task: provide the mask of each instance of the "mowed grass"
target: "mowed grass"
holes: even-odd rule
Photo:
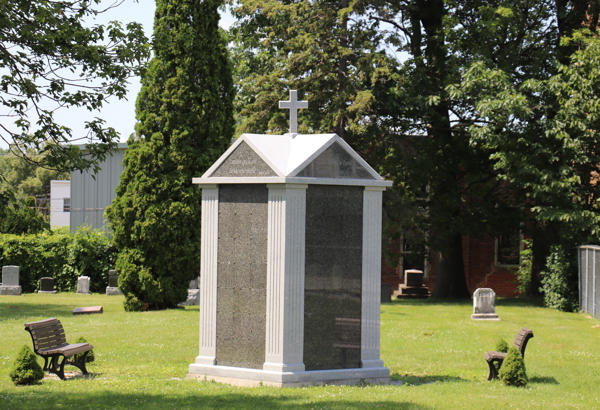
[[[534,300],[499,299],[497,311],[502,320],[497,322],[471,321],[471,301],[433,303],[428,301],[396,302],[381,307],[381,354],[394,379],[404,384],[385,386],[327,386],[285,389],[266,387],[240,388],[211,382],[185,379],[188,366],[198,354],[199,312],[197,307],[156,312],[124,313],[121,296],[63,294],[51,295],[28,294],[20,297],[0,296],[0,409],[177,409],[368,409],[600,409],[600,322],[584,314],[562,313],[540,307]],[[90,377],[63,381],[46,378],[37,386],[15,387],[10,380],[9,374],[18,350],[23,344],[31,345],[30,335],[23,330],[23,323],[57,316],[63,324],[70,342],[83,335],[95,346],[96,362],[89,364]],[[536,336],[529,342],[525,359],[530,382],[527,388],[513,388],[498,382],[487,382],[487,365],[483,358],[484,351],[493,350],[498,339],[503,336],[510,344],[521,327],[530,327]],[[73,316],[70,311],[77,306],[104,306],[104,314]],[[78,370],[68,365],[67,370]]]

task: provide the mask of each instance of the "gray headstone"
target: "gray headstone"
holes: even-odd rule
[[[198,289],[188,289],[188,295],[186,301],[178,304],[180,306],[188,306],[199,305],[200,303],[200,290]]]
[[[189,285],[188,289],[199,289],[199,282],[200,278],[198,277],[190,282]]]
[[[473,310],[472,319],[477,320],[499,320],[496,311],[496,307],[495,303],[496,295],[494,291],[490,288],[478,288],[473,295]]]
[[[2,286],[19,286],[19,266],[2,266]]]
[[[77,287],[77,293],[82,294],[89,294],[90,284],[90,278],[86,276],[82,276],[78,278]]]
[[[57,293],[54,289],[54,279],[51,277],[42,277],[44,278],[40,278],[40,289],[39,293]]]
[[[392,293],[393,295],[393,289],[392,285],[385,283],[381,283],[381,303],[391,303]]]
[[[116,270],[109,270],[109,282],[108,286],[111,287],[117,287],[118,285],[118,275]]]

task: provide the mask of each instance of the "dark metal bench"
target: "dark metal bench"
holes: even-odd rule
[[[497,370],[503,362],[504,358],[506,357],[507,353],[506,353],[492,351],[485,353],[484,357],[488,364],[489,369],[488,382],[498,377]],[[513,344],[520,353],[524,359],[524,356],[526,347],[529,340],[534,337],[532,330],[525,328],[521,328],[517,333],[515,340]],[[498,367],[494,364],[498,363]]]
[[[87,355],[94,348],[90,343],[67,344],[63,327],[61,323],[58,319],[53,318],[35,322],[25,323],[25,330],[29,332],[32,338],[35,353],[43,357],[45,361],[43,370],[57,375],[63,380],[65,379],[64,372],[65,363],[79,368],[83,374],[88,374],[85,364]],[[75,361],[67,359],[75,355],[78,355]],[[63,356],[63,360],[59,363],[60,356]]]

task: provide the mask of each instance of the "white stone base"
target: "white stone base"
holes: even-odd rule
[[[43,291],[39,290],[38,292],[37,290],[37,293],[42,294],[56,294],[57,292],[56,290],[50,291]]]
[[[0,295],[11,295],[16,296],[21,295],[22,291],[22,290],[21,286],[0,286]]]
[[[180,306],[190,306],[199,305],[200,303],[200,289],[188,289],[188,293],[187,300],[178,304]]]
[[[500,320],[497,314],[472,314],[471,316],[472,320],[481,320],[498,321]]]
[[[389,385],[391,381],[387,367],[306,371],[281,372],[213,365],[189,364],[188,378],[205,379],[238,386],[251,386],[264,385],[278,387],[294,387],[328,385],[350,385],[364,383]]]
[[[106,290],[106,295],[122,295],[122,293],[118,287],[107,287]]]

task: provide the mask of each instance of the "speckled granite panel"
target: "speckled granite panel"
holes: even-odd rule
[[[249,177],[272,176],[277,176],[277,174],[262,160],[259,155],[255,153],[253,149],[244,141],[234,151],[217,169],[210,177]]]
[[[368,179],[374,179],[369,173],[336,142],[319,155],[315,160],[310,163],[301,171],[296,175],[302,177],[333,178]]]
[[[262,369],[265,358],[266,307],[267,249],[268,210],[268,190],[266,185],[221,185],[219,189],[219,223],[217,287],[216,365]]]
[[[318,370],[352,368],[360,368],[360,322],[361,316],[363,187],[326,186],[310,185],[307,192],[305,279],[304,363],[306,370]]]

